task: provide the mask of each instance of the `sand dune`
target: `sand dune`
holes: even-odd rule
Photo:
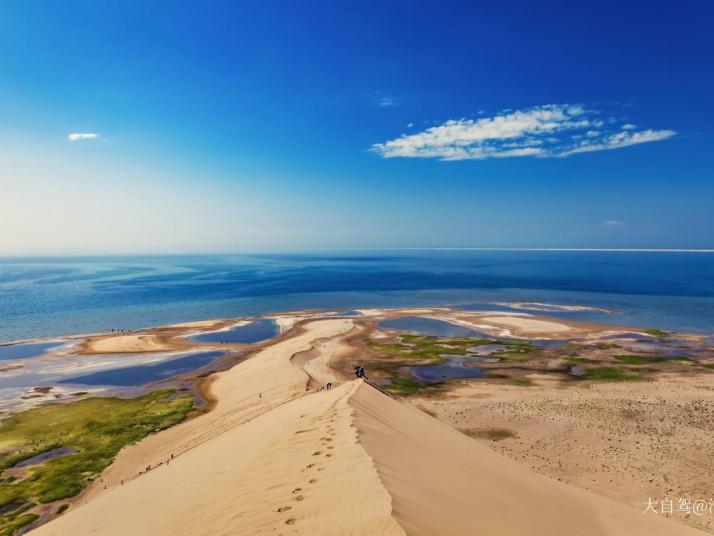
[[[174,349],[175,345],[168,344],[156,335],[145,334],[143,335],[106,335],[87,339],[83,346],[80,353],[91,354],[116,353],[136,353],[162,351]]]
[[[330,377],[330,360],[342,350],[343,339],[355,326],[349,319],[327,319],[309,322],[296,335],[257,352],[254,357],[219,375],[212,387],[218,403],[212,412],[156,435],[123,452],[104,477],[109,489],[93,489],[86,503],[32,532],[41,535],[199,534],[420,535],[691,535],[704,533],[658,517],[649,516],[614,501],[538,475],[421,412],[386,395],[360,380],[347,382],[327,392],[308,388]],[[170,457],[171,452],[180,453],[174,460],[136,478],[141,465]]]

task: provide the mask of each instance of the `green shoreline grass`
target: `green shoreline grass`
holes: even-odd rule
[[[464,337],[448,338],[442,338],[409,334],[400,336],[400,342],[392,343],[381,343],[370,340],[366,341],[368,347],[377,352],[392,359],[407,363],[418,361],[425,365],[434,365],[446,362],[444,355],[465,356],[469,355],[468,347],[496,344],[504,346],[503,350],[489,355],[505,360],[514,361],[526,361],[536,349],[530,341],[489,339]]]
[[[175,389],[165,389],[152,392],[140,397],[128,399],[95,397],[71,403],[42,406],[10,417],[0,422],[0,510],[11,508],[0,517],[0,536],[8,536],[36,519],[36,514],[27,511],[36,505],[49,503],[75,496],[94,480],[113,460],[117,453],[125,446],[137,442],[153,432],[167,428],[183,420],[193,408],[193,398],[189,393],[181,394]],[[5,476],[5,471],[22,461],[60,447],[72,447],[76,452],[21,469],[21,476],[15,479]]]
[[[646,356],[625,354],[626,355],[615,355],[614,358],[621,362],[632,365],[640,365],[649,364],[653,362],[651,358]]]
[[[583,379],[586,379],[600,381],[636,381],[644,378],[644,375],[640,373],[627,370],[618,369],[613,367],[586,367]]]

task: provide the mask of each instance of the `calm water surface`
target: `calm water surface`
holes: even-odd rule
[[[23,359],[34,357],[44,354],[49,349],[61,346],[66,343],[59,341],[54,342],[34,343],[4,345],[0,345],[0,360]]]
[[[197,342],[218,343],[242,343],[249,344],[259,342],[273,338],[278,334],[278,326],[272,319],[261,319],[246,325],[234,327],[228,330],[205,333],[191,337],[190,339]]]
[[[107,330],[112,328],[131,329],[211,318],[230,318],[304,309],[344,310],[365,307],[410,307],[443,305],[493,309],[487,302],[536,302],[566,305],[586,305],[614,310],[613,315],[595,311],[544,313],[632,326],[714,333],[714,254],[700,253],[472,251],[393,251],[364,250],[348,251],[242,255],[49,258],[0,258],[0,341]]]
[[[106,370],[62,380],[57,383],[76,385],[136,387],[162,380],[178,375],[194,371],[225,355],[225,352],[217,351],[195,353],[179,358],[158,363]]]

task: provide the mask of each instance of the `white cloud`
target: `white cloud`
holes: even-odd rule
[[[624,130],[632,130],[636,128],[637,128],[636,125],[629,123],[623,124],[621,128]]]
[[[73,132],[68,135],[67,138],[70,142],[85,140],[94,140],[99,139],[99,134],[95,133],[83,133]]]
[[[612,149],[666,139],[676,134],[670,130],[646,130],[634,132],[631,124],[603,128],[606,124],[595,116],[599,113],[579,105],[545,105],[523,110],[508,110],[491,117],[449,120],[440,125],[427,128],[421,132],[374,144],[371,149],[383,157],[437,158],[443,160],[477,160],[523,156],[552,157],[565,157],[573,154]]]
[[[638,144],[664,140],[675,135],[675,132],[671,130],[655,130],[649,129],[644,131],[634,132],[622,131],[608,135],[594,143],[589,142],[583,142],[578,146],[564,151],[559,154],[553,155],[563,157],[581,153],[599,151],[625,147]]]
[[[414,126],[415,125],[411,122],[407,124],[407,128],[410,128]]]
[[[398,104],[396,100],[391,97],[381,97],[378,103],[380,107],[390,107],[397,106]]]
[[[604,223],[605,226],[619,226],[623,224],[624,223],[620,221],[615,219],[609,219],[610,220],[606,220]]]

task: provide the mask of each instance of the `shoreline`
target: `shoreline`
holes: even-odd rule
[[[38,534],[55,534],[45,527],[64,526],[64,519],[85,519],[84,515],[90,515],[93,523],[105,520],[105,514],[100,518],[83,512],[91,512],[101,504],[117,504],[112,497],[122,497],[122,503],[134,500],[123,490],[137,486],[136,490],[153,489],[154,484],[146,483],[173,477],[166,476],[187,459],[193,460],[191,464],[204,466],[208,461],[195,458],[194,452],[215,448],[222,451],[234,440],[250,451],[251,447],[245,435],[249,428],[257,426],[266,434],[279,434],[282,439],[274,435],[275,441],[294,441],[278,431],[262,427],[261,422],[281,422],[289,428],[278,414],[291,413],[293,408],[304,404],[318,411],[317,422],[322,422],[335,411],[332,402],[326,406],[310,401],[335,396],[340,400],[329,398],[337,404],[345,404],[345,423],[350,422],[349,429],[357,428],[361,433],[376,426],[388,426],[376,436],[381,438],[367,448],[360,438],[354,440],[360,447],[351,455],[359,457],[365,448],[370,461],[365,463],[375,464],[377,480],[371,480],[366,489],[355,490],[361,494],[369,489],[368,494],[385,497],[375,502],[374,508],[381,513],[379,534],[400,533],[401,527],[411,527],[411,533],[418,524],[429,525],[425,521],[412,525],[418,517],[418,512],[401,513],[398,497],[405,493],[411,497],[407,502],[414,500],[432,502],[438,499],[420,493],[416,499],[409,491],[390,481],[388,475],[393,464],[400,462],[390,454],[385,459],[386,449],[400,452],[405,447],[399,442],[395,443],[381,434],[392,427],[401,425],[355,417],[352,412],[368,410],[356,410],[353,401],[364,398],[360,389],[350,391],[349,396],[345,390],[356,383],[351,379],[353,363],[363,363],[378,380],[382,374],[400,373],[397,368],[380,368],[379,361],[375,361],[374,349],[365,346],[365,341],[381,337],[391,340],[399,333],[392,328],[382,328],[379,324],[385,320],[417,316],[449,324],[455,327],[479,329],[483,330],[486,325],[493,330],[494,336],[503,335],[503,330],[509,330],[508,336],[522,337],[523,341],[559,342],[565,333],[574,340],[590,341],[588,348],[598,355],[609,350],[597,348],[604,338],[613,333],[629,334],[638,333],[644,336],[644,332],[623,326],[614,330],[612,326],[539,315],[516,313],[503,313],[497,314],[493,311],[471,311],[440,307],[427,308],[413,308],[363,309],[358,316],[338,316],[335,311],[312,310],[288,314],[277,314],[217,321],[204,321],[197,327],[194,322],[188,325],[159,327],[148,333],[162,335],[168,339],[186,337],[191,333],[211,331],[218,325],[225,327],[240,322],[262,318],[272,318],[281,328],[274,338],[250,345],[241,345],[249,350],[245,355],[237,356],[234,351],[219,360],[224,364],[203,374],[198,370],[179,377],[182,385],[203,401],[186,420],[156,434],[151,434],[137,444],[123,448],[112,464],[102,473],[101,478],[79,495],[64,502],[72,505],[68,512],[36,530]],[[544,475],[552,482],[563,479],[552,465],[541,467],[529,463],[533,451],[513,448],[511,440],[507,439],[505,443],[492,445],[458,434],[457,430],[468,435],[475,426],[488,427],[500,426],[517,429],[516,442],[541,440],[528,434],[529,427],[522,428],[518,421],[482,420],[494,411],[487,409],[472,413],[477,408],[489,408],[490,400],[500,396],[515,404],[536,408],[541,397],[578,401],[581,393],[607,393],[601,387],[609,384],[595,384],[585,392],[581,386],[588,386],[588,381],[567,378],[557,365],[545,374],[544,366],[553,367],[555,357],[547,357],[554,352],[563,352],[565,347],[559,343],[558,347],[543,346],[546,357],[542,358],[535,356],[525,363],[503,363],[489,370],[498,371],[507,366],[518,372],[520,378],[525,374],[532,379],[533,387],[519,387],[509,384],[508,376],[496,373],[491,378],[468,380],[453,380],[436,389],[428,388],[412,395],[398,396],[399,403],[439,417],[439,421],[427,425],[423,432],[426,438],[438,430],[448,430],[487,450],[491,454],[494,450],[504,457],[497,462],[503,464],[503,471],[510,471],[511,463],[516,463],[526,472],[517,477],[517,481],[523,478],[530,482],[530,473]],[[305,531],[310,527],[318,533],[328,533],[323,525],[309,525],[318,519],[328,519],[325,508],[330,509],[330,492],[325,489],[321,505],[311,515],[306,511],[296,517],[286,517],[300,523]],[[264,528],[270,526],[270,533],[277,529],[274,518],[275,512],[260,512],[261,503],[253,501],[251,516],[260,522],[250,534],[260,534]],[[669,368],[679,378],[681,389],[689,390],[696,389],[695,384],[686,378],[694,378],[691,367],[674,364]],[[624,390],[613,390],[621,396],[636,396],[648,391],[650,382],[646,381],[640,388],[637,383],[629,383]],[[263,493],[247,484],[227,483],[228,486],[237,486],[236,493],[241,496],[249,497],[254,493]],[[593,487],[598,493],[595,497],[608,496],[608,485],[605,479]],[[579,477],[568,478],[569,486],[579,490],[587,487]],[[621,503],[618,507],[632,508],[632,495],[626,494],[618,496]],[[568,437],[577,445],[592,442],[591,438],[585,435]],[[146,392],[170,385],[170,381],[164,381],[146,386]],[[443,475],[452,474],[455,479],[460,470],[455,467],[449,466],[443,469]],[[297,514],[308,505],[287,503],[291,506],[290,511]],[[462,493],[474,495],[478,490],[468,489],[469,483],[463,483]],[[594,534],[619,534],[601,526]],[[378,400],[371,401],[381,410],[388,411],[388,406]],[[462,413],[467,407],[472,420],[467,426]],[[454,527],[463,522],[462,518],[442,522]],[[322,389],[329,380],[336,388],[327,392]],[[470,452],[471,447],[465,447],[462,438],[453,443]],[[262,459],[261,464],[271,468],[275,462],[268,459]],[[654,534],[661,529],[649,527],[649,520],[643,522],[651,532],[647,534]],[[276,451],[272,454],[281,460],[288,452]],[[433,449],[428,442],[419,446],[419,451]],[[562,499],[565,503],[574,500],[568,491]],[[171,509],[171,505],[164,505],[159,508],[164,514]],[[287,474],[294,469],[282,465],[280,470]],[[538,418],[538,411],[528,415],[527,419],[533,420]],[[255,470],[250,464],[239,470],[243,472]],[[322,443],[323,449],[317,448],[324,455],[328,457],[324,447],[334,445]],[[683,525],[675,525],[667,534],[674,533]],[[296,437],[303,433],[301,428],[292,430]],[[410,421],[406,414],[400,411],[401,420]],[[146,354],[151,354],[151,340],[147,346]],[[392,504],[394,509],[383,509],[386,503]],[[551,523],[547,516],[538,523]],[[447,505],[441,503],[442,512],[448,511]],[[561,375],[560,385],[555,383],[557,375]],[[619,422],[611,415],[607,418],[611,422]],[[105,338],[110,339],[118,335],[109,333]],[[201,501],[201,497],[192,495],[192,500]],[[452,440],[445,437],[443,441],[452,445]],[[555,535],[561,529],[551,526]],[[626,518],[630,515],[626,509],[622,515]],[[638,526],[633,517],[633,531]],[[560,498],[561,491],[552,491]],[[482,497],[486,503],[493,498]],[[181,516],[181,512],[175,512],[170,515]],[[280,487],[282,483],[275,481],[274,485]],[[288,458],[279,463],[290,463]],[[348,478],[355,478],[351,471]],[[295,415],[298,423],[301,415]],[[609,400],[612,395],[603,395]],[[206,490],[202,483],[199,489]],[[147,329],[139,335],[146,335]],[[150,517],[155,514],[145,512]],[[506,534],[512,529],[504,529]],[[552,407],[549,412],[555,415]],[[147,471],[148,466],[155,468]],[[138,355],[134,352],[126,355]],[[340,473],[344,479],[346,473]],[[351,438],[349,444],[354,445]],[[424,413],[420,414],[431,419]]]
[[[336,357],[345,357],[345,341],[354,335],[354,318],[305,319],[279,341],[265,347],[230,369],[213,375],[215,379],[205,386],[217,400],[213,409],[124,449],[102,477],[109,489],[90,488],[69,512],[35,530],[34,534],[80,533],[89,524],[101,528],[103,534],[172,532],[182,534],[231,530],[235,534],[271,534],[289,527],[298,534],[328,534],[348,530],[360,534],[433,534],[434,522],[442,534],[463,534],[463,528],[478,523],[498,530],[500,534],[521,534],[525,527],[541,526],[550,534],[593,534],[700,534],[671,520],[646,517],[624,505],[535,474],[413,408],[384,395],[359,381],[334,378],[336,387],[328,392],[311,385]],[[427,485],[403,484],[388,475],[410,475],[406,468],[393,472],[397,461],[434,467]],[[506,516],[513,507],[513,493],[530,503],[521,516]],[[171,462],[139,475],[143,468],[163,459]],[[410,447],[401,436],[422,438]],[[223,500],[209,490],[221,487]],[[417,509],[405,508],[407,504],[419,505]],[[610,521],[603,524],[604,511]]]

